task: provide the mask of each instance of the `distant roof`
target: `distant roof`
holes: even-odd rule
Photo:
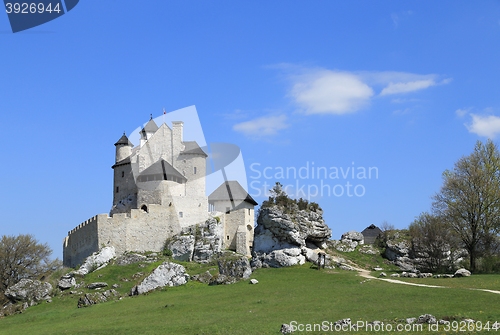
[[[366,245],[367,244],[373,244],[378,236],[382,233],[382,230],[373,224],[372,224],[366,228],[361,232],[364,237]]]
[[[181,154],[191,154],[202,155],[205,157],[207,157],[207,155],[200,147],[197,143],[196,141],[186,141],[182,143],[186,146],[185,147],[184,151],[181,152]]]
[[[141,132],[145,132],[152,133],[156,132],[159,128],[152,118],[151,118],[141,131]]]
[[[140,173],[140,176],[155,175],[167,175],[174,176],[182,180],[187,181],[186,177],[182,175],[182,174],[166,161],[164,159],[160,159],[149,167]]]
[[[245,190],[237,181],[226,181],[220,185],[217,189],[210,194],[208,198],[209,201],[221,201],[228,200],[245,201],[249,203],[255,205],[259,205]]]
[[[133,146],[133,144],[129,141],[128,137],[124,133],[120,139],[114,144],[115,146],[120,145],[126,145]]]

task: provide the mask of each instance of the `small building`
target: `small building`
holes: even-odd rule
[[[361,232],[364,237],[364,241],[366,245],[367,244],[373,245],[380,234],[382,234],[382,230],[373,224],[372,224],[366,228]]]
[[[241,254],[251,256],[251,246],[253,245],[254,229],[254,207],[258,204],[237,181],[227,181],[222,184],[208,196],[209,211],[214,212],[220,212],[224,213],[224,245],[226,249],[233,250]]]

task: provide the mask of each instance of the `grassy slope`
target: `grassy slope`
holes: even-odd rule
[[[22,314],[0,319],[0,334],[278,334],[281,324],[295,320],[301,323],[319,323],[325,320],[332,322],[342,318],[367,321],[380,320],[392,321],[429,313],[439,317],[468,317],[485,322],[500,320],[500,295],[457,288],[449,289],[425,288],[393,284],[375,280],[365,280],[353,272],[332,270],[328,271],[313,270],[307,264],[300,267],[273,269],[258,269],[251,277],[260,280],[258,285],[250,285],[246,282],[223,286],[209,286],[193,282],[180,287],[166,289],[146,295],[105,303],[87,308],[76,309],[78,296],[62,295],[49,304],[43,304],[30,308]],[[85,278],[87,283],[96,280],[112,282],[111,278],[129,278],[133,273],[149,271],[151,267],[141,268],[135,265],[124,267],[108,267]],[[471,285],[495,289],[499,276],[474,276],[460,279],[462,284],[468,280]],[[119,290],[124,294],[134,282],[114,281],[122,284]],[[190,272],[201,272],[214,267],[191,266]],[[441,283],[449,281],[440,278]]]

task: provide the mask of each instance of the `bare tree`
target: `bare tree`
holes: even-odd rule
[[[59,267],[61,263],[58,259],[52,260],[49,258],[52,252],[51,248],[46,244],[40,244],[32,235],[4,236],[0,240],[0,293],[3,293],[9,287],[15,284],[24,278],[35,279],[40,279]]]
[[[489,139],[485,144],[478,141],[471,155],[463,157],[456,162],[453,170],[448,170],[443,173],[443,185],[439,193],[434,196],[434,210],[436,214],[443,218],[450,227],[457,233],[469,255],[471,272],[476,270],[476,260],[480,255],[481,247],[497,233],[500,225],[500,155],[497,146]]]
[[[448,225],[440,218],[434,215],[425,212],[416,218],[414,222],[410,224],[409,228],[412,250],[417,257],[423,260],[421,267],[428,271],[445,271],[453,267],[454,257],[458,248],[458,240],[454,231],[450,230]]]

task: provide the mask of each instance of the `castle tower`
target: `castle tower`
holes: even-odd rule
[[[116,148],[115,163],[112,167],[114,171],[113,196],[113,205],[111,213],[115,213],[126,212],[136,205],[136,197],[137,191],[131,167],[131,157],[133,145],[125,134],[114,144]]]
[[[133,145],[132,144],[127,137],[124,132],[123,136],[114,144],[116,148],[116,152],[115,163],[117,163],[130,156],[131,154]]]

